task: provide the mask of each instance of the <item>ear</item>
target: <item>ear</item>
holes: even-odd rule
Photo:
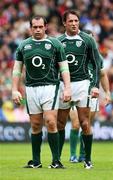
[[[63,22],[64,27],[67,25],[65,24],[67,23]]]
[[[31,35],[32,33],[32,31],[30,27],[28,30],[28,31]]]
[[[46,23],[45,28],[46,31],[48,29],[48,25]]]

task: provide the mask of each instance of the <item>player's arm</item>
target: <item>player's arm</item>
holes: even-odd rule
[[[67,60],[65,61],[60,62],[57,64],[59,64],[61,76],[63,80],[64,84],[64,89],[63,100],[66,101],[70,101],[71,97],[71,91],[70,76],[69,69]]]
[[[103,65],[103,60],[102,55],[101,57],[99,50],[98,52],[97,44],[94,38],[91,37],[90,42],[90,51],[89,55],[91,59],[93,67],[93,81],[91,81],[91,88],[92,86],[91,93],[92,97],[98,97],[99,95],[99,87],[100,75],[100,71]]]
[[[98,50],[96,41],[95,40],[93,37],[90,37],[89,42],[89,51],[88,55],[90,55],[88,57],[91,61],[93,69],[94,76],[93,74],[92,88],[93,87],[97,87],[98,89],[99,85],[99,80],[100,76],[99,78],[100,72],[102,59]]]
[[[105,93],[105,96],[106,104],[109,104],[111,101],[110,91],[109,88],[110,90],[109,86],[109,82],[107,74],[105,70],[103,69],[101,69],[100,74],[100,79],[101,85]]]
[[[14,64],[12,75],[12,97],[13,101],[17,104],[20,104],[22,99],[22,96],[20,92],[19,91],[19,85],[21,77],[22,69],[23,65],[22,61],[18,61],[16,60]]]
[[[71,97],[71,88],[70,79],[70,75],[68,63],[66,59],[66,56],[63,45],[62,44],[58,39],[55,39],[55,43],[54,44],[56,47],[57,51],[56,58],[59,66],[61,77],[63,81],[64,85],[64,88],[63,97],[62,97],[64,101],[70,101]]]

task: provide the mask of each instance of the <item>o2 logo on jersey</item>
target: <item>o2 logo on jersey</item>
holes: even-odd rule
[[[68,62],[70,65],[72,63],[77,66],[78,65],[78,61],[76,59],[75,55],[71,54],[67,54],[69,55],[66,55]]]
[[[32,62],[33,66],[38,67],[42,66],[42,69],[45,69],[45,64],[43,64],[42,58],[40,56],[36,56],[32,58]]]

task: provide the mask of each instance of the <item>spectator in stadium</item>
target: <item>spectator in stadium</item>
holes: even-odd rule
[[[11,122],[15,122],[16,117],[14,111],[14,106],[12,102],[13,101],[8,100],[3,103],[0,115],[0,119],[4,121]]]
[[[27,39],[23,41],[17,49],[16,54],[16,60],[14,64],[13,72],[12,93],[12,97],[13,101],[17,104],[21,104],[22,98],[23,98],[20,92],[18,91],[20,78],[22,72],[23,64],[25,64],[26,70],[26,84],[25,82],[26,90],[26,94],[27,108],[30,119],[32,130],[31,138],[32,148],[32,158],[25,167],[28,168],[40,168],[42,167],[40,155],[41,150],[42,136],[42,131],[43,121],[44,119],[48,132],[48,141],[52,155],[52,163],[48,168],[65,168],[59,160],[58,142],[57,119],[57,113],[59,102],[59,70],[64,81],[63,101],[69,101],[71,97],[70,78],[68,66],[63,46],[58,40],[52,37],[47,36],[45,32],[47,28],[47,24],[45,18],[40,16],[36,16],[30,19],[30,27],[32,36]]]
[[[77,110],[81,128],[83,132],[82,137],[84,143],[85,149],[85,157],[84,166],[87,170],[88,169],[92,168],[91,155],[92,139],[92,135],[90,123],[90,109],[91,97],[98,97],[99,93],[98,84],[98,79],[101,61],[100,55],[95,41],[94,38],[83,32],[79,30],[79,16],[78,12],[71,10],[64,12],[63,19],[63,23],[66,29],[66,31],[59,39],[63,45],[65,49],[66,56],[68,60],[69,67],[71,79],[71,83],[72,93],[71,103],[69,102],[65,103],[60,100],[60,104],[58,114],[58,121],[59,139],[59,143],[60,155],[61,157],[61,153],[64,142],[65,136],[65,129],[66,121],[68,117],[70,110],[71,106],[74,105],[77,107]],[[93,83],[90,87],[90,79],[88,70],[89,58],[91,61],[91,63],[95,74]],[[62,81],[60,85],[61,93],[62,95],[63,86]]]

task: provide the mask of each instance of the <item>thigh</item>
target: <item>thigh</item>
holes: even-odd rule
[[[40,92],[42,92],[40,100],[41,106],[44,112],[47,111],[58,110],[59,106],[59,86],[57,85],[50,85],[42,87],[42,91]],[[54,114],[54,111],[53,112]]]
[[[90,122],[92,123],[95,117],[96,113],[95,111],[91,111],[90,114]]]
[[[78,116],[80,123],[84,121],[86,121],[90,122],[90,108],[84,107],[86,108],[81,107],[77,107]]]
[[[47,121],[55,121],[53,122],[57,123],[57,118],[58,110],[47,110],[49,111],[44,111],[43,116],[45,123],[47,123]]]
[[[41,93],[42,93],[40,88],[38,87],[26,87],[26,101],[27,99],[26,104],[28,114],[32,114],[33,115],[42,113],[42,107],[41,109],[40,99]]]
[[[72,85],[72,101],[76,103],[74,104],[78,107],[84,107],[82,108],[86,107],[90,107],[91,105],[91,96],[89,94],[89,89],[90,81],[88,80],[82,80],[84,81],[73,82]]]

